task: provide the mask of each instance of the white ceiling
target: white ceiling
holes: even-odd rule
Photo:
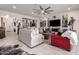
[[[39,6],[43,6],[41,7],[46,8],[49,6],[53,7],[51,9],[55,10],[54,11],[53,13],[59,12],[63,12],[68,11],[68,8],[71,8],[71,12],[72,10],[76,10],[79,9],[79,4],[0,4],[0,10],[8,11],[21,14],[26,15],[32,15],[32,12],[34,12],[33,8],[34,9],[39,9],[38,5]],[[16,9],[14,9],[11,7],[16,6]],[[35,16],[36,16],[36,15],[35,14]]]

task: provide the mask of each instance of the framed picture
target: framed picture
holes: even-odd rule
[[[36,27],[37,23],[37,20],[31,20],[30,23],[30,27]]]

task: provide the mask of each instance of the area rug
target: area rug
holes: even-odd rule
[[[32,54],[25,51],[18,47],[20,46],[17,44],[16,45],[3,47],[0,47],[0,55],[35,55],[37,54]]]

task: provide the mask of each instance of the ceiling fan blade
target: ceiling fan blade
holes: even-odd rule
[[[55,10],[47,10],[44,12],[53,12]]]
[[[46,12],[46,14],[50,14],[50,12]]]
[[[42,6],[39,6],[41,10],[43,10]]]
[[[48,7],[44,10],[47,10],[51,8],[52,7]]]
[[[51,11],[46,11],[45,13],[49,14],[53,12]]]

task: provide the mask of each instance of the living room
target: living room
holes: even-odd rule
[[[79,24],[79,20],[78,22],[79,16],[79,4],[0,4],[0,54],[3,55],[72,55],[76,54],[74,55],[79,55],[79,48],[78,44],[79,36],[78,38],[79,32],[79,28],[78,30]],[[18,51],[20,52],[17,52]]]

